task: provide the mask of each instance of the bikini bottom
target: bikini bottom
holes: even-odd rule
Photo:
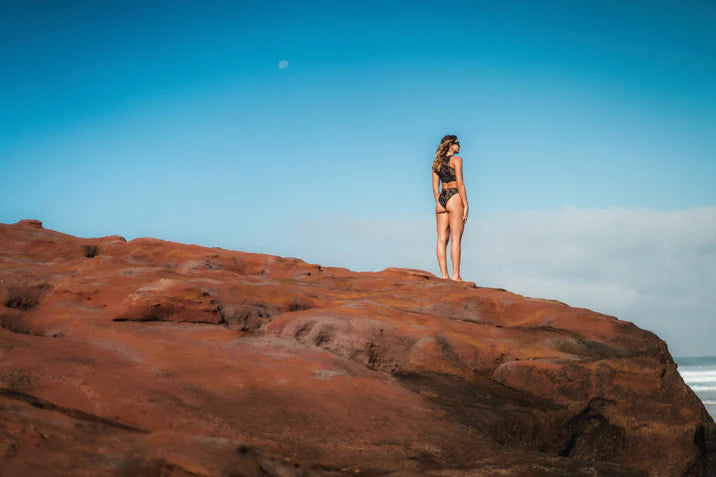
[[[438,200],[440,204],[443,208],[446,208],[447,203],[452,196],[458,193],[458,189],[456,188],[446,188],[448,189],[443,189],[440,194]]]

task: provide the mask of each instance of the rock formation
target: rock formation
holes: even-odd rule
[[[310,264],[301,260],[145,239],[125,240],[117,235],[87,240],[44,229],[39,221],[0,224],[0,476],[31,475],[267,475],[471,476],[512,475],[695,476],[716,474],[716,426],[697,397],[683,382],[663,340],[629,322],[551,300],[528,298],[505,291],[439,279],[424,271],[392,268],[372,274]]]

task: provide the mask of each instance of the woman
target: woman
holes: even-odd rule
[[[468,203],[462,173],[462,158],[456,155],[460,150],[460,145],[455,135],[446,135],[442,139],[437,149],[432,167],[432,181],[433,191],[436,202],[436,216],[438,236],[437,247],[437,255],[442,277],[446,279],[449,278],[446,259],[448,236],[451,242],[451,254],[453,274],[451,279],[461,281],[460,268],[461,240],[465,223],[468,215]],[[442,181],[442,191],[438,192],[438,183]]]

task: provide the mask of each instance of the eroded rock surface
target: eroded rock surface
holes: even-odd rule
[[[528,298],[501,290],[442,280],[424,271],[392,268],[372,274],[308,264],[300,260],[146,239],[127,241],[118,236],[83,239],[44,229],[37,220],[0,226],[0,475],[453,475],[468,476],[513,475],[694,476],[715,474],[716,427],[699,400],[683,382],[664,342],[652,333],[615,318],[550,300]]]

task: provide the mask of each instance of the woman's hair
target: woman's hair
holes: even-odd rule
[[[445,135],[441,140],[440,144],[436,151],[434,160],[432,165],[432,169],[437,172],[439,172],[444,159],[446,156],[448,149],[450,145],[457,141],[457,135]]]

